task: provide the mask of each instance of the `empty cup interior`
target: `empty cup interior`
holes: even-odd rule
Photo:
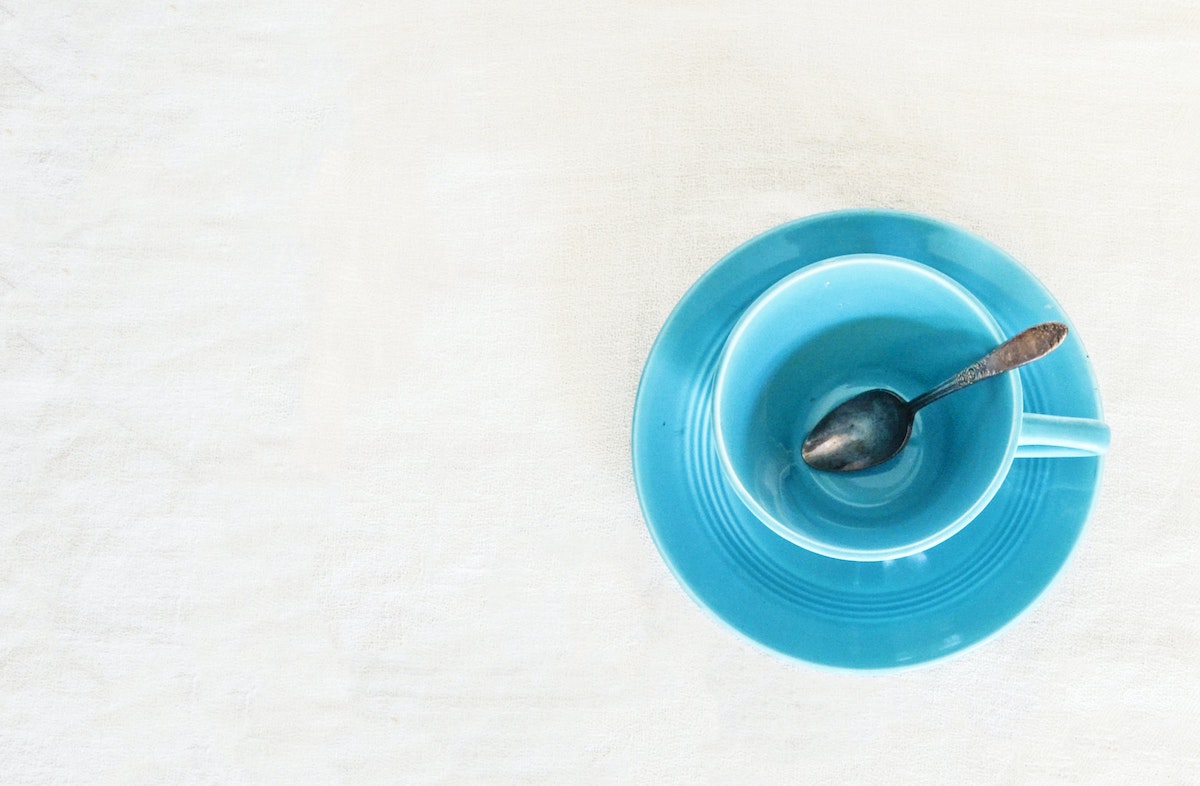
[[[1012,373],[986,380],[926,407],[916,414],[911,440],[895,459],[872,469],[848,473],[829,473],[812,470],[800,457],[800,444],[817,421],[837,404],[864,390],[882,386],[909,400],[962,369],[1004,340],[996,324],[973,297],[938,272],[908,260],[862,254],[807,267],[776,285],[751,306],[731,334],[718,373],[714,420],[722,462],[739,494],[764,522],[789,539],[820,553],[848,559],[887,559],[915,553],[943,540],[965,525],[995,493],[1015,449],[1020,385]]]

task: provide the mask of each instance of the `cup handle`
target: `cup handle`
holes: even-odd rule
[[[1022,419],[1016,454],[1016,458],[1048,458],[1090,456],[1106,453],[1110,442],[1110,429],[1104,422],[1092,419],[1025,413]]]

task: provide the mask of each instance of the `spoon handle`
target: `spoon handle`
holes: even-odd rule
[[[943,397],[984,379],[1003,373],[1043,357],[1060,345],[1067,335],[1068,327],[1060,322],[1045,322],[1027,329],[997,347],[982,358],[932,389],[909,402],[910,410],[914,412]]]

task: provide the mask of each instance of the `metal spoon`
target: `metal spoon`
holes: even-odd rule
[[[832,472],[841,472],[866,469],[888,461],[903,448],[911,434],[915,413],[932,402],[984,379],[1003,373],[1043,357],[1061,344],[1068,332],[1067,326],[1059,322],[1045,322],[1029,328],[995,348],[984,357],[927,392],[907,402],[892,391],[880,388],[865,391],[838,405],[818,422],[803,443],[801,453],[803,460],[814,469]]]

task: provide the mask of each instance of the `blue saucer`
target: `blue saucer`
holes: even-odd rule
[[[959,228],[921,216],[883,210],[853,210],[823,214],[785,224],[747,242],[716,264],[682,298],[662,328],[645,365],[635,404],[632,439],[634,474],[643,513],[658,549],[681,584],[698,603],[744,636],[782,655],[834,669],[887,670],[924,663],[959,652],[992,636],[1030,607],[1059,573],[1081,532],[1096,499],[1103,458],[1017,459],[999,493],[975,520],[950,540],[912,557],[878,562],[849,562],[816,555],[781,538],[747,511],[722,475],[712,442],[710,412],[714,368],[726,337],[742,311],[775,281],[807,264],[855,252],[889,254],[922,262],[954,278],[983,301],[1007,335],[1046,319],[1070,322],[1048,291],[1018,263],[991,244]],[[1048,357],[1021,370],[1025,411],[1100,419],[1102,415],[1095,379],[1082,344],[1073,330],[1064,344]]]

